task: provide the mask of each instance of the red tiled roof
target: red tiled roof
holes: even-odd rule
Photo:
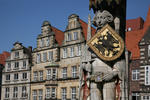
[[[52,30],[54,31],[56,40],[57,41],[59,45],[61,45],[64,39],[64,33],[60,30],[52,26]]]
[[[143,31],[144,30],[139,30],[135,31],[130,31],[126,32],[126,42],[125,40],[126,44],[127,50],[131,52],[132,54],[131,59],[139,59],[140,57],[140,50],[138,45],[143,36],[144,36]]]
[[[138,46],[140,41],[144,36],[147,30],[150,25],[150,6],[149,8],[149,12],[148,10],[147,18],[144,24],[144,22],[143,22],[141,18],[139,18],[131,20],[127,20],[126,27],[131,27],[132,29],[132,31],[127,31],[126,34],[126,42],[125,40],[127,49],[128,50],[132,53],[131,59],[133,60],[141,58],[140,57],[140,51],[139,46]]]
[[[63,32],[60,30],[52,26],[52,30],[53,30],[55,34],[56,40],[60,46],[61,46],[64,39],[64,32]],[[84,37],[85,37],[86,40],[87,38],[87,32],[88,24],[82,20],[80,18],[79,21],[82,27]],[[92,27],[91,26],[92,36],[95,34],[96,30],[97,29],[95,29]]]
[[[138,30],[143,28],[144,21],[141,17],[137,17],[139,18],[127,20],[126,23],[126,29],[128,29],[129,27],[133,30],[132,31]]]
[[[0,65],[1,63],[4,67],[5,65],[5,61],[10,55],[10,53],[5,51],[1,54],[0,55]]]
[[[87,38],[87,34],[88,24],[82,20],[80,18],[79,21],[81,24],[83,31],[83,33],[86,40]],[[95,35],[96,30],[96,28],[95,30],[92,26],[91,29],[92,33],[91,31],[93,37],[94,33]]]

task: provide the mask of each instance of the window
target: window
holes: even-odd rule
[[[49,99],[50,97],[50,88],[46,88],[46,98]]]
[[[19,67],[19,62],[15,62],[15,69],[18,69]]]
[[[27,92],[26,94],[27,90],[26,92],[26,86],[23,86],[22,89],[22,97],[27,97]]]
[[[56,78],[56,73],[57,75],[56,69],[53,69],[52,78],[54,81]]]
[[[26,68],[26,60],[24,60],[23,63],[23,68]]]
[[[78,45],[77,48],[77,55],[80,56],[81,54],[81,45]]]
[[[78,38],[78,32],[75,32],[73,33],[74,39],[75,40],[79,39]]]
[[[150,57],[150,45],[148,45],[148,57]]]
[[[40,73],[40,81],[43,81],[43,71],[38,72]]]
[[[69,33],[67,35],[67,41],[71,41],[72,39],[72,35],[73,34]]]
[[[66,88],[62,88],[62,100],[66,100],[67,98],[67,92]]]
[[[43,37],[40,41],[40,47],[44,47],[44,39]]]
[[[51,78],[51,69],[48,69],[47,72],[47,80],[50,80]]]
[[[140,98],[139,93],[132,93],[132,100],[140,100]]]
[[[41,55],[39,54],[37,54],[37,63],[40,63],[41,61]]]
[[[11,63],[7,63],[7,70],[11,70]]]
[[[53,51],[49,51],[49,59],[48,57],[49,61],[51,61],[53,60]]]
[[[51,98],[52,96],[52,98],[56,98],[56,88],[52,88]]]
[[[37,100],[43,100],[43,90],[40,89],[39,92],[39,99]]]
[[[150,100],[150,96],[143,96],[143,100]]]
[[[5,98],[9,98],[10,90],[9,86],[8,88],[7,86],[5,89]]]
[[[72,68],[72,77],[75,78],[77,77],[77,68],[78,67],[74,66]]]
[[[18,58],[19,56],[19,52],[15,52],[15,58]]]
[[[132,80],[139,80],[140,78],[140,74],[139,70],[132,70]]]
[[[27,73],[23,73],[22,75],[22,79],[27,79]]]
[[[71,89],[71,100],[76,100],[76,88],[74,87],[72,88]]]
[[[7,75],[6,76],[6,81],[10,81],[10,74],[9,74]]]
[[[36,70],[33,74],[34,74],[34,81],[37,81],[38,79],[38,74]]]
[[[46,46],[49,46],[50,44],[50,38],[48,36],[46,39]]]
[[[18,73],[17,73],[15,74],[14,75],[14,80],[18,80]]]
[[[130,27],[129,26],[128,31],[131,31],[133,29]]]
[[[37,91],[35,90],[34,89],[32,93],[33,97],[33,100],[37,100]]]
[[[67,58],[67,48],[63,48],[63,58]]]
[[[150,85],[150,66],[146,66],[145,69],[145,85]]]
[[[74,55],[74,47],[70,47],[70,57],[73,57]]]
[[[62,69],[62,78],[67,78],[67,68],[66,67]]]
[[[18,97],[18,87],[14,87],[13,92],[13,97],[16,98]]]
[[[43,62],[46,62],[47,60],[47,53],[45,53],[47,52],[43,53]]]

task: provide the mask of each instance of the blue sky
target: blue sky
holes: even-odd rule
[[[87,22],[87,17],[90,13],[93,17],[93,11],[89,11],[89,0],[0,0],[0,54],[4,51],[10,51],[13,46],[13,43],[17,41],[21,42],[25,46],[33,46],[34,49],[36,46],[36,38],[39,33],[40,35],[41,30],[41,26],[44,20],[48,20],[51,24],[53,26],[63,31],[65,30],[67,24],[68,16],[74,13],[78,14],[81,19]],[[150,5],[150,0],[127,0],[127,19],[131,19],[136,18],[140,16],[144,19],[145,19],[148,9]]]

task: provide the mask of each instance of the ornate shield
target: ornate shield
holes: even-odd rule
[[[108,24],[106,25],[91,38],[87,43],[87,44],[96,54],[98,56],[103,60],[110,61],[117,59],[119,57],[120,57],[124,50],[124,42],[123,40],[116,31],[114,31]]]

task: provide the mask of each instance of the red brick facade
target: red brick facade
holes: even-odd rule
[[[126,43],[127,49],[130,53],[131,52],[130,58],[129,71],[129,100],[144,100],[144,98],[146,98],[150,96],[150,85],[146,85],[145,81],[146,79],[145,72],[146,74],[145,68],[150,65],[150,58],[148,56],[148,47],[150,44],[150,40],[149,42],[150,36],[150,7],[147,16],[145,23],[141,17],[140,17],[136,19],[127,20],[126,31]]]

